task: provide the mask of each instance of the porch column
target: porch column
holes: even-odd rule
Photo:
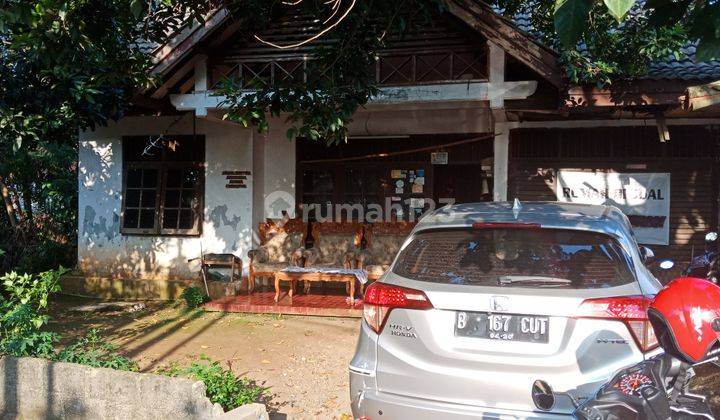
[[[494,151],[493,168],[493,197],[494,201],[507,201],[508,178],[509,134],[510,124],[506,122],[495,123]]]
[[[195,92],[197,92],[206,94],[208,90],[208,79],[207,75],[208,67],[208,57],[205,55],[199,55],[194,65],[194,86]],[[196,117],[201,118],[207,117],[208,111],[206,107],[198,106],[195,111]]]
[[[495,135],[494,142],[493,179],[494,186],[493,191],[493,197],[494,201],[507,201],[508,163],[509,134],[508,132],[509,126],[502,108],[504,107],[504,92],[490,97],[490,106],[493,116],[493,126]],[[496,44],[492,42],[488,41],[488,49],[489,79],[490,85],[499,88],[505,83],[505,51]]]
[[[488,80],[491,87],[490,106],[493,109],[498,109],[504,107],[505,87],[505,63],[506,59],[505,55],[505,51],[496,44],[488,40]]]

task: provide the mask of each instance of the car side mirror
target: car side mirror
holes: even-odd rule
[[[639,248],[641,256],[643,260],[643,261],[646,265],[651,263],[655,260],[655,255],[653,251],[649,248],[645,246],[640,246]]]

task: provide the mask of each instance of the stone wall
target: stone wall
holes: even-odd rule
[[[265,406],[258,404],[253,404],[225,413],[220,405],[211,403],[205,395],[204,383],[181,378],[173,378],[157,375],[117,371],[109,369],[96,368],[70,363],[52,362],[42,359],[5,357],[0,358],[0,418],[68,418],[91,419],[154,418],[190,419],[223,418],[263,420],[268,418]]]

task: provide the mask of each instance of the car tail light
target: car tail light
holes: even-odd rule
[[[378,334],[382,331],[386,320],[391,310],[396,308],[420,310],[432,309],[433,307],[426,295],[421,291],[389,284],[377,282],[375,282],[366,289],[364,300],[363,317],[371,328]]]
[[[585,300],[581,305],[575,318],[583,318],[616,320],[625,323],[640,349],[645,352],[653,349],[658,346],[658,341],[654,331],[648,319],[647,312],[648,307],[652,300],[644,296],[628,296],[624,297],[601,298]]]
[[[541,228],[541,225],[537,223],[515,222],[477,222],[472,225],[473,229],[537,229]]]

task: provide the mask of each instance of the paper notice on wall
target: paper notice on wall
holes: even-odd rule
[[[398,169],[394,169],[396,170],[391,170],[391,178],[395,179],[402,178],[403,176],[402,171]]]
[[[565,171],[558,171],[556,194],[558,201],[575,203],[612,205],[617,207],[627,215],[630,220],[639,243],[665,245],[669,244],[670,182],[670,173],[616,173]]]
[[[423,185],[414,183],[416,184],[412,184],[412,193],[415,194],[419,194],[423,193]]]

